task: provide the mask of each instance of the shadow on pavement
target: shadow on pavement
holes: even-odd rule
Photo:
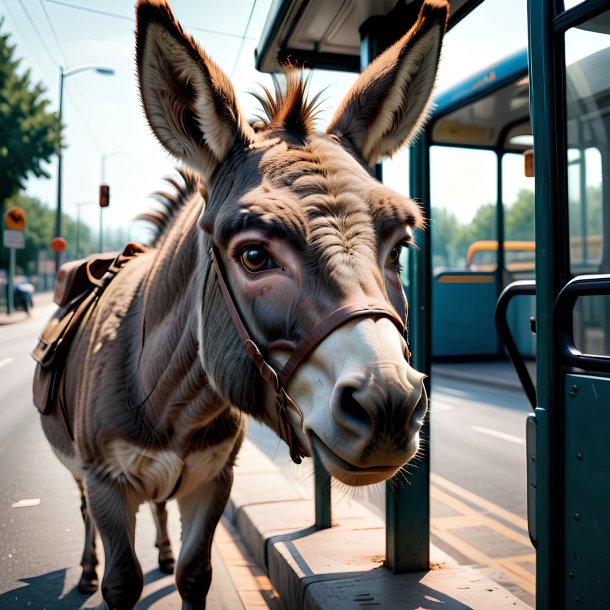
[[[101,596],[99,592],[89,595],[81,593],[76,586],[65,592],[69,569],[62,569],[37,576],[21,578],[19,582],[26,585],[0,595],[0,609],[5,610],[23,610],[27,608],[51,610],[105,610],[106,606],[101,600]],[[149,593],[144,589],[141,599],[135,610],[148,610],[155,604],[176,591],[175,585],[171,584]],[[168,576],[156,568],[144,575],[145,586]]]

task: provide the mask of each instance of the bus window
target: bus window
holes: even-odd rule
[[[497,165],[495,153],[485,150],[440,146],[432,146],[430,150],[431,178],[431,226],[433,267],[435,275],[441,268],[465,268],[468,248],[475,240],[496,240],[496,213]],[[498,254],[492,251],[489,263],[495,269]]]
[[[568,186],[569,208],[570,252],[571,269],[574,275],[585,273],[597,273],[602,257],[602,236],[603,218],[602,195],[602,163],[600,151],[596,148],[591,147],[582,151],[573,147],[568,150]]]
[[[513,242],[533,242],[535,238],[534,178],[526,177],[524,171],[524,159],[523,154],[506,153],[502,158],[502,200],[504,208],[504,239],[506,244]],[[505,270],[514,275],[509,280],[531,278],[534,272],[534,258],[532,250],[528,252],[527,248],[514,248],[510,251],[505,245]]]
[[[566,31],[565,40],[567,112],[567,140],[570,269],[573,275],[603,273],[610,273],[610,250],[608,240],[610,233],[610,210],[608,174],[610,123],[610,105],[608,73],[610,62],[610,32],[607,11],[576,27]],[[575,343],[583,353],[610,355],[610,296],[588,296],[579,299],[573,312],[573,333]]]

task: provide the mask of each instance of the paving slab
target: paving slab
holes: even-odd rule
[[[385,523],[362,506],[348,499],[333,503],[333,528],[317,531],[314,525],[313,500],[307,490],[288,480],[272,462],[247,439],[240,455],[240,464],[236,469],[233,492],[225,515],[231,516],[236,529],[256,561],[264,568],[283,608],[287,610],[334,610],[371,608],[396,609],[490,610],[512,608],[525,610],[531,607],[471,566],[458,566],[454,560],[435,546],[431,546],[431,560],[434,570],[394,576],[384,565],[385,547]]]

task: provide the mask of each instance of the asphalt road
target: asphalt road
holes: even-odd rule
[[[533,606],[535,554],[527,537],[525,518],[525,418],[529,408],[521,391],[496,384],[486,371],[478,384],[440,373],[434,376],[431,396],[432,462],[432,542],[463,563],[476,565]],[[101,608],[100,594],[84,598],[76,590],[83,536],[77,489],[68,472],[55,459],[41,432],[37,413],[32,405],[30,390],[34,364],[30,354],[37,333],[53,310],[48,297],[35,305],[29,320],[0,327],[0,602],[0,609],[44,608],[51,609]],[[146,586],[138,610],[179,607],[173,580],[157,571],[152,520],[147,507],[142,507],[138,516],[137,551],[145,574]],[[286,447],[268,430],[253,424],[249,437],[289,475],[311,483],[311,469],[305,464],[297,469],[290,461]],[[222,563],[216,566],[216,578],[210,596],[210,608],[238,608],[228,572]],[[379,486],[353,496],[383,515],[385,487]],[[177,514],[169,518],[175,543],[180,538]]]

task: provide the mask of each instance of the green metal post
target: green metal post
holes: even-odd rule
[[[416,467],[407,467],[406,483],[402,474],[386,485],[386,566],[395,573],[419,571],[429,569],[429,465],[428,442],[423,440],[421,454]],[[422,239],[417,241],[422,250],[416,255],[409,258],[411,277],[410,294],[410,310],[411,348],[414,353],[413,367],[429,376],[430,368],[430,320],[429,316],[431,265],[429,232],[425,232]],[[391,13],[384,17],[372,17],[361,26],[361,67],[362,71],[377,56],[397,40],[415,22],[418,12],[417,2],[408,6],[398,3]],[[411,152],[411,195],[428,203],[427,150],[422,136]],[[429,439],[429,429],[427,421],[421,432],[422,439]],[[382,180],[382,167],[377,165],[375,172],[377,179]],[[430,217],[429,206],[423,210],[426,218]],[[413,182],[415,175],[419,182]],[[429,387],[426,381],[427,392]]]
[[[407,483],[396,481],[386,486],[386,565],[395,573],[429,570],[430,520],[429,481],[430,477],[430,432],[429,423],[427,419],[421,432],[421,444],[420,457],[415,468],[408,468]],[[420,249],[416,254],[409,256],[410,285],[409,290],[409,329],[414,368],[428,375],[425,386],[429,396],[429,382],[431,355],[431,235],[430,227],[418,235],[417,242]],[[425,131],[410,150],[410,188],[411,196],[421,201],[425,217],[430,219],[429,174],[429,153]]]
[[[317,529],[326,529],[332,527],[331,494],[331,478],[318,457],[314,452],[313,460],[314,464],[315,505],[315,524]]]
[[[536,528],[537,536],[536,601],[538,610],[553,610],[562,608],[563,589],[562,566],[562,497],[563,463],[560,452],[562,435],[561,378],[558,354],[555,348],[553,305],[562,283],[562,274],[567,271],[567,251],[562,245],[568,243],[565,195],[567,191],[565,167],[566,159],[565,141],[557,141],[565,131],[563,112],[563,43],[554,38],[553,21],[557,4],[556,0],[528,0],[529,69],[530,73],[530,101],[534,139],[534,162],[536,181],[535,203],[536,241],[536,274],[537,290],[536,307],[537,370],[536,449],[537,485]]]

